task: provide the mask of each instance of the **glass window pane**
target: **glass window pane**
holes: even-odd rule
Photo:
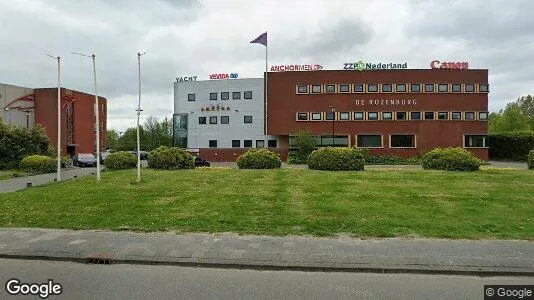
[[[434,120],[434,112],[425,112],[424,114],[425,120]]]
[[[407,112],[397,112],[396,115],[396,119],[399,120],[406,120],[407,118]]]
[[[368,120],[378,120],[378,112],[369,112],[368,115]]]
[[[368,92],[378,92],[378,84],[368,84]]]
[[[382,84],[382,92],[392,92],[392,84]]]
[[[415,147],[415,136],[413,135],[391,135],[391,146],[392,148],[399,147],[404,147],[408,148]]]
[[[420,120],[421,118],[421,113],[419,112],[411,112],[411,119],[414,120]]]
[[[336,90],[336,86],[334,85],[326,85],[326,92],[330,93],[334,93]]]
[[[244,94],[244,99],[252,99],[252,91],[245,91]]]
[[[385,120],[390,120],[394,119],[392,117],[392,112],[383,112],[382,115],[382,119]]]
[[[321,85],[312,85],[312,93],[320,93],[321,91]]]
[[[322,120],[322,117],[321,113],[312,113],[312,120]]]
[[[350,119],[350,115],[349,112],[340,112],[339,117],[340,120],[348,120]]]
[[[364,120],[364,113],[362,112],[354,112],[354,119],[357,120]]]
[[[475,113],[473,112],[465,112],[465,119],[468,120],[474,120],[475,118]]]
[[[364,88],[363,84],[355,84],[354,87],[354,91],[357,92],[364,92]]]
[[[461,84],[452,84],[452,91],[455,92],[461,92]]]
[[[441,92],[448,92],[448,84],[438,84],[438,91]]]
[[[241,99],[241,92],[233,92],[232,95],[232,99],[237,100],[237,99]]]
[[[468,92],[473,92],[475,91],[475,87],[474,84],[466,84],[465,87],[465,91]]]
[[[425,92],[434,92],[434,84],[425,84]]]
[[[453,112],[452,115],[452,119],[455,120],[461,120],[461,112]]]
[[[298,113],[297,115],[297,119],[299,120],[303,120],[304,121],[308,120],[308,113]]]
[[[406,92],[406,84],[396,84],[396,92]]]
[[[217,100],[218,98],[217,93],[210,93],[210,100]]]
[[[411,84],[411,92],[420,92],[421,90],[421,85],[419,84]]]
[[[299,85],[298,88],[298,93],[308,93],[308,86],[304,85]]]
[[[347,84],[341,84],[339,87],[339,91],[342,92],[350,92],[350,86]]]
[[[221,100],[228,100],[229,98],[229,92],[221,92]]]
[[[357,146],[360,147],[382,147],[382,137],[379,135],[358,135],[357,138]]]

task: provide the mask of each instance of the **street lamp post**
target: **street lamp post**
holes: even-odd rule
[[[138,106],[136,112],[137,110],[137,182],[140,182],[141,178],[140,177],[140,168],[141,164],[140,155],[140,115],[141,111],[142,111],[140,107],[141,99],[141,68],[140,64],[141,58],[142,55],[146,54],[146,52],[142,53],[138,52],[137,54],[138,60]]]
[[[96,154],[97,160],[96,158],[97,170],[97,181],[101,181],[100,170],[100,129],[99,112],[99,108],[98,93],[97,84],[96,69],[95,54],[89,55],[73,52],[72,53],[74,54],[86,57],[92,58],[95,93],[95,102],[94,107],[96,119]]]
[[[330,107],[332,114],[332,147],[334,147],[334,141],[335,125],[335,118],[336,106],[334,105],[330,105]]]
[[[56,60],[57,60],[57,79],[58,83],[57,100],[57,181],[59,182],[61,179],[61,98],[60,94],[61,90],[60,79],[60,58],[59,56],[55,57],[47,54],[47,56],[48,56]]]
[[[24,110],[26,118],[26,129],[29,130],[29,120],[30,112],[27,108],[26,110]]]

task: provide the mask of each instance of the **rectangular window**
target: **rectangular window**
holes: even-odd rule
[[[277,140],[268,140],[268,147],[271,148],[276,148],[277,146]]]
[[[438,120],[448,120],[448,112],[438,112]]]
[[[438,84],[438,92],[442,93],[443,92],[448,92],[448,84]]]
[[[382,120],[392,120],[393,118],[392,112],[382,112]]]
[[[380,135],[358,135],[357,138],[357,147],[368,148],[381,148],[382,146],[382,136]]]
[[[209,147],[212,148],[217,148],[217,140],[209,140]]]
[[[312,93],[321,93],[321,85],[312,85]]]
[[[340,112],[339,115],[339,120],[350,120],[350,113],[348,112]]]
[[[241,92],[233,92],[232,95],[232,99],[237,100],[241,99]]]
[[[425,84],[425,92],[428,93],[433,93],[435,90],[435,85],[433,84]]]
[[[330,120],[330,121],[334,120],[335,116],[335,113],[333,112],[327,112],[326,115],[326,120]]]
[[[362,112],[354,112],[354,120],[364,120],[364,113]]]
[[[195,101],[196,99],[196,95],[194,94],[188,94],[188,101]]]
[[[427,120],[434,120],[434,112],[425,112],[424,115],[424,119]]]
[[[210,93],[210,100],[217,100],[218,98],[217,93]]]
[[[411,112],[410,115],[411,120],[420,120],[421,118],[421,112]]]
[[[246,148],[248,148],[252,147],[252,140],[244,140],[243,146]]]
[[[473,84],[465,84],[465,92],[475,92],[475,85]]]
[[[339,91],[343,93],[350,92],[350,85],[346,84],[342,84],[340,85],[339,86]]]
[[[256,140],[256,148],[264,148],[265,146],[264,140]]]
[[[390,147],[393,148],[415,148],[415,135],[392,135],[390,136],[391,140],[391,144]]]
[[[221,116],[221,124],[229,124],[229,116]]]
[[[302,121],[307,121],[308,119],[308,113],[297,113],[297,120]]]
[[[378,112],[368,112],[368,118],[366,119],[371,120],[378,120]]]
[[[213,116],[209,117],[209,123],[212,124],[217,124],[217,118],[218,120],[217,116]]]
[[[452,112],[452,120],[461,120],[461,112]]]
[[[395,85],[396,87],[396,92],[400,92],[402,93],[406,92],[406,84],[397,84]]]
[[[452,84],[452,92],[461,92],[461,84]]]
[[[474,120],[475,118],[475,113],[473,112],[465,112],[465,120]]]
[[[252,99],[252,91],[245,91],[244,94],[244,99]]]
[[[307,94],[308,92],[308,86],[306,85],[298,85],[297,88],[297,93],[300,94]]]
[[[367,92],[378,92],[378,84],[368,84],[367,87]]]
[[[232,148],[240,148],[241,146],[240,140],[232,140]]]
[[[206,117],[199,117],[199,124],[206,124]]]
[[[335,93],[336,91],[336,85],[328,84],[330,85],[326,85],[326,92],[329,93]]]
[[[487,136],[485,135],[465,135],[464,143],[464,147],[469,148],[480,148],[487,147]]]
[[[221,92],[221,100],[228,100],[229,98],[229,92]]]
[[[488,116],[489,116],[488,112],[479,112],[479,120],[488,120]]]
[[[489,85],[487,84],[479,84],[479,92],[480,92],[484,93],[489,92]]]
[[[312,120],[316,121],[318,120],[322,120],[322,114],[320,113],[312,113]]]
[[[407,120],[407,112],[396,112],[396,119],[399,120]]]
[[[410,86],[410,90],[412,93],[416,93],[421,92],[421,84],[411,84]]]
[[[354,87],[354,92],[359,93],[363,93],[364,91],[364,85],[362,84],[354,84],[353,89]]]
[[[251,117],[253,116],[244,116],[244,123],[252,123],[253,118]]]
[[[382,84],[382,92],[392,92],[392,84],[391,84],[387,83],[389,84]]]

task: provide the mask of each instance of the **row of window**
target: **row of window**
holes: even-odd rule
[[[413,83],[409,84],[405,83],[399,83],[395,84],[391,83],[384,83],[382,84],[374,83],[368,84],[327,84],[323,85],[319,84],[303,85],[297,85],[296,90],[296,94],[308,94],[337,93],[409,93],[437,93],[489,93],[489,84],[478,84],[470,83],[466,84],[456,83],[449,84],[445,83]]]
[[[253,140],[243,140],[243,148],[251,148],[253,144]],[[241,148],[241,140],[232,140],[232,148]],[[265,146],[265,140],[256,140],[256,148],[264,148]],[[277,140],[268,140],[268,147],[271,148],[276,148],[277,146]],[[209,147],[212,148],[217,148],[218,146],[218,141],[216,140],[209,140]]]
[[[207,121],[209,121],[209,124],[217,124],[218,120],[218,117],[216,116],[211,116],[209,117],[199,117],[199,124],[208,124]],[[220,116],[220,124],[229,124],[229,116]],[[251,116],[244,116],[243,118],[243,122],[246,123],[252,123],[253,119],[253,117]]]
[[[220,95],[220,100],[229,100],[230,98],[230,92],[221,92]],[[252,99],[253,94],[252,91],[244,91],[243,94],[243,99]],[[232,92],[232,99],[235,100],[240,100],[241,98],[241,93],[240,91],[234,92],[236,91]],[[211,92],[209,98],[211,100],[215,100],[213,101],[219,100],[219,96],[217,92]],[[188,101],[196,101],[196,94],[188,94]]]
[[[378,134],[363,134],[361,135],[355,135],[356,147],[365,148],[384,148],[384,135]],[[393,134],[389,136],[389,148],[417,148],[417,139],[415,134]],[[324,146],[347,147],[349,146],[349,137],[346,135],[339,135],[337,136],[314,136],[315,144],[319,147]],[[463,139],[463,148],[487,148],[487,135],[465,135]],[[294,148],[296,138],[291,135],[289,142],[290,148]]]
[[[418,111],[398,111],[394,112],[390,111],[382,112],[365,112],[362,111],[358,112],[296,112],[296,121],[365,121],[390,120],[462,120],[473,121],[477,120],[482,121],[487,121],[489,117],[489,112],[460,112],[451,112],[443,111],[439,112],[429,111],[422,112]]]

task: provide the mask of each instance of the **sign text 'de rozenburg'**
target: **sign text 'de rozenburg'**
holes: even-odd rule
[[[410,106],[417,105],[417,103],[416,99],[374,99],[366,100],[356,99],[355,102],[356,105],[365,106],[367,105],[372,106]]]

